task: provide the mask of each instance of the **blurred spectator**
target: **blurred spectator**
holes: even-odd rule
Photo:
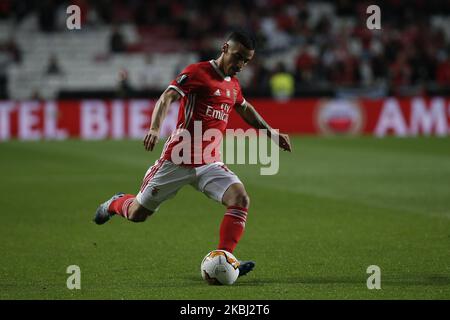
[[[79,7],[80,9],[80,21],[82,26],[86,25],[89,17],[92,17],[92,10],[90,10],[90,6],[89,5],[88,0],[71,0],[70,3],[71,5],[75,5]],[[66,11],[66,6],[64,6],[64,11]]]
[[[397,55],[396,60],[390,66],[390,77],[391,83],[394,88],[411,84],[412,69],[407,60],[406,53],[402,52]]]
[[[199,61],[207,61],[218,57],[220,52],[218,50],[216,45],[211,37],[205,36],[204,38],[200,40],[199,45],[198,53],[199,57]]]
[[[96,0],[96,1],[92,3],[93,2],[90,3],[97,14],[102,21],[107,24],[111,23],[113,14],[112,11],[112,7],[109,0]]]
[[[4,52],[3,54],[0,50],[0,99],[7,99],[8,97],[7,86],[8,88],[8,79],[6,69],[7,71],[7,66],[9,62],[10,58]]]
[[[119,73],[119,76],[117,90],[117,94],[118,98],[120,98],[124,99],[129,97],[133,91],[131,86],[129,82],[129,74],[127,70],[125,69],[121,69]]]
[[[124,38],[122,34],[117,26],[114,26],[112,30],[111,36],[110,39],[110,51],[113,53],[122,53],[126,51],[126,46]]]
[[[9,12],[13,10],[12,9],[13,1],[11,0],[2,0],[4,1],[0,1],[0,19],[8,17]]]
[[[162,82],[162,78],[164,74],[164,70],[154,59],[152,55],[148,54],[145,58],[145,65],[138,76],[141,85],[144,90],[150,90],[155,89],[155,90],[159,89],[158,84]],[[176,75],[173,76],[176,77]]]
[[[56,22],[57,2],[53,0],[44,0],[40,2],[39,1],[38,14],[40,30],[44,32],[51,32],[55,31],[56,27]]]
[[[371,70],[373,75],[374,81],[379,82],[386,82],[388,77],[388,65],[385,57],[381,54],[376,54],[378,55],[373,55],[371,60],[370,62]]]
[[[372,68],[367,57],[364,57],[360,63],[359,68],[359,73],[361,77],[361,79],[360,83],[365,86],[369,86],[373,84],[374,82],[374,77]]]
[[[341,16],[345,16],[350,17],[355,14],[355,7],[354,2],[353,4],[351,0],[337,0],[336,3],[336,8],[337,14]]]
[[[437,68],[437,83],[442,86],[446,86],[450,88],[450,58],[447,53],[441,57],[441,58]]]
[[[262,61],[256,55],[254,59],[247,68],[251,69],[244,72],[251,72],[251,76],[245,88],[251,93],[258,95],[264,94],[270,92],[270,73],[268,69],[264,65]]]
[[[261,16],[260,25],[261,31],[267,41],[266,45],[266,49],[271,50],[278,50],[285,49],[291,44],[292,38],[285,30],[281,29],[276,19],[276,16],[272,15],[272,13],[267,10],[262,18]]]
[[[144,1],[139,1],[134,11],[134,21],[138,27],[144,26],[150,24],[152,11],[151,4],[151,3]]]
[[[297,57],[295,65],[296,69],[295,75],[298,82],[301,83],[305,83],[309,84],[313,81],[314,75],[313,73],[316,65],[316,60],[306,49],[302,49]]]
[[[30,100],[39,101],[43,100],[43,98],[39,90],[40,89],[35,88],[32,92],[30,96]]]
[[[295,80],[293,75],[287,71],[283,63],[279,63],[276,68],[275,72],[273,74],[270,79],[270,84],[272,96],[276,99],[281,101],[285,101],[290,99],[294,95],[295,91]]]
[[[61,67],[60,66],[59,61],[56,55],[52,54],[49,59],[46,71],[47,76],[48,75],[59,75],[63,74],[63,71]]]
[[[13,37],[10,37],[8,41],[2,44],[0,44],[0,51],[4,52],[4,53],[8,54],[14,63],[20,64],[22,60],[22,52],[19,47],[17,43]]]

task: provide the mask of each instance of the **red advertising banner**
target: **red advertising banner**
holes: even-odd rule
[[[267,120],[269,124],[283,132],[295,134],[319,134],[340,135],[357,134],[374,135],[380,137],[388,135],[403,136],[431,135],[444,136],[450,135],[450,100],[439,97],[432,98],[414,98],[402,99],[390,98],[373,100],[369,99],[295,99],[285,103],[281,103],[268,100],[252,100],[251,102],[262,116]],[[230,117],[229,127],[249,127],[238,117]]]
[[[7,140],[13,138],[24,140],[51,139],[63,139],[71,137],[86,139],[104,139],[111,138],[115,139],[132,138],[141,139],[146,133],[149,126],[152,112],[156,101],[152,100],[115,100],[111,101],[97,100],[83,100],[81,101],[50,101],[38,102],[34,101],[12,102],[0,102],[0,140]],[[169,135],[176,125],[178,106],[174,104],[168,112],[167,117],[162,128],[162,135]]]
[[[268,99],[251,99],[250,102],[271,126],[287,133],[297,134],[353,135],[363,134],[381,137],[389,135],[402,136],[434,135],[447,137],[450,133],[450,99],[438,97],[428,98],[417,97],[404,99],[390,98],[373,100],[365,99],[294,99],[283,103]],[[85,139],[104,139],[143,138],[149,126],[155,100],[83,100],[79,101],[0,101],[0,142],[11,139],[30,140],[78,138]],[[167,137],[176,125],[178,105],[174,104],[169,111],[162,128],[162,135]],[[229,118],[228,128],[250,128],[234,111]]]

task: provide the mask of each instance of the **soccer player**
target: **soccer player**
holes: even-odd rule
[[[256,129],[266,129],[268,134],[283,150],[292,151],[288,135],[279,133],[271,128],[257,112],[251,104],[243,98],[239,81],[235,76],[253,57],[255,50],[255,39],[244,31],[234,31],[222,46],[221,54],[216,60],[204,61],[187,66],[162,94],[156,103],[152,116],[150,128],[143,141],[145,149],[152,151],[158,141],[160,129],[168,108],[172,103],[181,99],[176,129],[166,141],[160,158],[146,172],[140,189],[137,195],[118,193],[98,207],[94,220],[98,224],[102,224],[109,220],[111,216],[118,215],[134,222],[142,222],[155,212],[164,201],[174,196],[182,186],[190,184],[210,198],[223,204],[227,208],[219,229],[220,236],[218,248],[232,253],[242,236],[245,226],[250,202],[249,197],[240,179],[221,162],[219,154],[213,152],[209,160],[198,156],[211,144],[219,141],[195,141],[195,133],[201,124],[201,134],[210,129],[218,129],[223,135],[227,125],[228,117],[233,107],[245,121]],[[239,276],[245,275],[255,267],[254,261],[242,261],[239,268]],[[182,154],[184,161],[180,162],[175,156],[180,156],[180,143],[191,143],[190,154]],[[190,134],[186,139],[185,132]],[[186,147],[181,152],[186,152]]]

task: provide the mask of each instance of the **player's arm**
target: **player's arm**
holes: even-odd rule
[[[278,144],[281,149],[291,152],[292,151],[292,147],[290,143],[289,136],[286,134],[278,133],[268,125],[266,121],[261,117],[255,109],[248,101],[244,101],[244,103],[240,105],[236,105],[235,109],[245,122],[257,129],[266,129],[267,135]]]
[[[163,121],[166,116],[169,106],[174,102],[180,99],[181,95],[176,91],[168,87],[162,94],[156,103],[152,116],[150,127],[143,141],[144,146],[147,151],[150,150],[151,152],[158,141],[161,127]]]

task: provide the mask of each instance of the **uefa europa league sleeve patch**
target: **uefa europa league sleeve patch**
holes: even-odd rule
[[[188,76],[189,75],[183,74],[181,74],[178,78],[177,76],[176,82],[181,85],[187,80]]]

